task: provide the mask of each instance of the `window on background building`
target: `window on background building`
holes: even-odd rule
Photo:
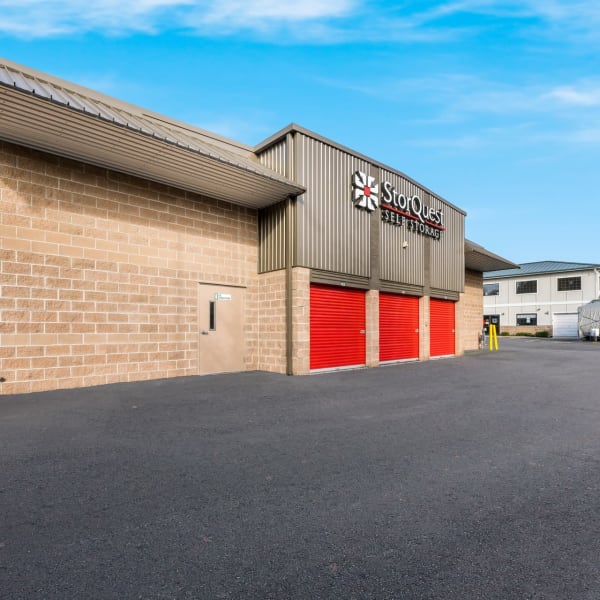
[[[537,293],[537,280],[530,280],[526,281],[516,281],[516,293],[518,294],[533,293]]]
[[[494,296],[499,295],[499,283],[492,283],[488,284],[484,284],[483,287],[483,295],[486,296]]]
[[[537,325],[537,313],[532,313],[530,314],[516,314],[516,326],[527,325]]]
[[[558,281],[558,288],[557,286],[558,291],[568,291],[581,290],[581,277],[579,276],[577,277],[572,277],[558,278],[557,283]]]

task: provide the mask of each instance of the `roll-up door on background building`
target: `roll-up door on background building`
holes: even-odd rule
[[[419,359],[419,297],[382,292],[380,292],[379,296],[379,333],[380,361],[387,361],[413,359]]]
[[[310,295],[310,369],[317,369],[364,365],[366,361],[366,337],[365,292],[360,290],[334,287],[318,284],[311,284]]]
[[[455,301],[430,298],[430,357],[443,356],[455,354]]]
[[[579,333],[578,324],[578,313],[553,313],[552,318],[553,334],[552,332],[553,337],[578,337]]]

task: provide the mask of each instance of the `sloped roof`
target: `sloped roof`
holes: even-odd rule
[[[262,165],[249,147],[114,98],[0,58],[0,139],[120,171],[254,208],[259,208],[303,192],[304,188]]]
[[[498,270],[488,271],[484,273],[484,279],[501,278],[535,275],[576,271],[592,270],[595,268],[600,268],[600,264],[586,263],[580,263],[556,261],[537,261],[539,262],[521,263],[518,268],[507,270]]]

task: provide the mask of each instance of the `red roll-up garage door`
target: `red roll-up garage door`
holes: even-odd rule
[[[365,292],[360,290],[341,288],[318,284],[312,284],[310,292],[310,369],[317,369],[364,365],[366,361],[366,351]]]
[[[455,355],[455,302],[448,300],[444,300],[432,298],[430,301],[430,355],[433,357],[438,356]]]
[[[412,359],[419,359],[419,297],[380,292],[379,297],[379,333],[380,361],[388,361]]]

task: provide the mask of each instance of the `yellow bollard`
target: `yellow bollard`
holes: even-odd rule
[[[489,327],[489,350],[492,351],[495,349],[497,352],[498,348],[498,344],[496,326],[495,324],[490,324]]]

